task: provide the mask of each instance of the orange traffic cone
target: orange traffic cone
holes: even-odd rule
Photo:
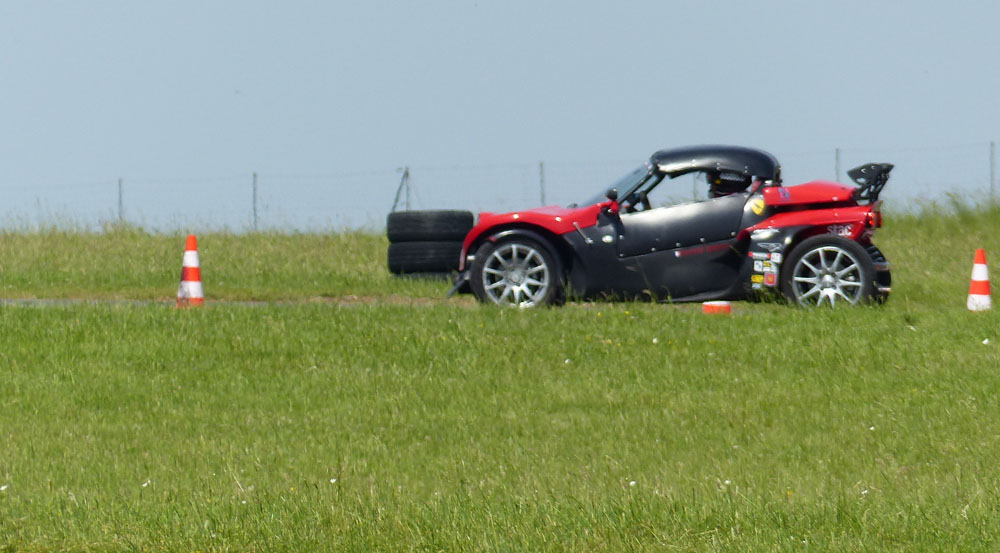
[[[183,258],[181,280],[177,296],[177,307],[201,306],[204,302],[204,297],[201,279],[196,237],[193,235],[189,235],[186,242],[186,246]]]
[[[708,314],[731,314],[731,302],[727,301],[709,301],[703,302],[702,309],[703,313]]]
[[[981,311],[991,309],[990,286],[985,251],[981,248],[976,250],[967,305],[968,309],[972,311]]]

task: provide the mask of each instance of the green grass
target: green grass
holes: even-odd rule
[[[367,233],[298,234],[266,233],[235,234],[222,232],[199,235],[199,252],[207,300],[317,301],[332,300],[399,301],[406,298],[441,299],[449,286],[441,281],[393,277],[386,269],[386,237]],[[32,232],[0,232],[0,298],[93,298],[167,301],[176,296],[185,236],[149,233],[139,228],[110,226],[102,232],[84,232],[55,228]],[[1000,256],[1000,207],[978,208],[955,202],[951,205],[926,207],[920,214],[886,214],[886,226],[878,231],[875,240],[892,263],[895,282],[892,304],[909,302],[913,307],[934,306],[945,298],[965,295],[975,247],[983,247]]]
[[[328,298],[361,297],[440,297],[448,286],[438,281],[394,278],[386,269],[386,251],[388,244],[384,236],[364,233],[309,234],[256,233],[250,234],[214,233],[198,236],[199,255],[206,298],[212,300],[306,301]],[[131,227],[109,227],[103,232],[81,232],[59,229],[48,229],[31,233],[0,233],[0,296],[7,298],[80,298],[166,300],[176,297],[186,236],[155,234]]]
[[[809,311],[773,304],[737,304],[733,317],[703,316],[696,307],[647,304],[572,304],[556,309],[505,311],[453,300],[402,306],[399,297],[439,298],[446,284],[392,279],[384,272],[384,239],[361,235],[207,235],[199,238],[206,291],[217,299],[280,299],[288,302],[269,306],[218,305],[182,311],[158,304],[0,307],[0,550],[328,551],[994,551],[1000,531],[1000,320],[996,311],[969,314],[964,307],[974,247],[998,251],[997,211],[971,210],[956,216],[890,217],[876,240],[894,265],[894,294],[885,307]],[[84,297],[168,299],[175,293],[183,239],[128,230],[99,235],[49,232],[0,236],[5,297]],[[113,253],[151,250],[101,275],[81,278]],[[369,303],[312,301],[352,295],[375,298]],[[331,256],[333,246],[356,257]]]

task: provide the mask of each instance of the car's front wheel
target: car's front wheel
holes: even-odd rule
[[[781,291],[789,300],[804,306],[828,305],[832,307],[845,304],[852,305],[870,302],[875,295],[875,268],[870,256],[858,243],[837,236],[821,235],[805,240],[795,248],[785,262],[781,275]]]
[[[530,239],[518,237],[484,244],[477,252],[471,270],[470,284],[474,294],[481,302],[514,307],[532,307],[557,303],[561,300],[563,280],[557,259],[545,245]]]

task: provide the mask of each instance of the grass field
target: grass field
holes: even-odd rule
[[[385,238],[365,235],[199,235],[205,289],[210,300],[269,300],[264,306],[217,303],[203,309],[175,310],[166,303],[175,294],[184,239],[121,228],[101,234],[49,231],[0,235],[0,281],[3,298],[119,298],[155,302],[0,306],[0,551],[57,551],[995,551],[1000,525],[1000,315],[964,310],[974,248],[1000,253],[1000,210],[958,208],[956,213],[889,218],[876,240],[893,264],[894,294],[885,307],[809,311],[770,303],[736,305],[734,316],[702,316],[696,306],[588,303],[526,312],[479,307],[465,299],[441,300],[446,283],[391,278],[384,268]]]

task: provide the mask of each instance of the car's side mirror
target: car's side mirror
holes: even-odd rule
[[[608,202],[602,203],[602,210],[608,214],[617,215],[619,211],[618,196],[618,190],[613,188],[606,193],[606,197],[608,198]]]

